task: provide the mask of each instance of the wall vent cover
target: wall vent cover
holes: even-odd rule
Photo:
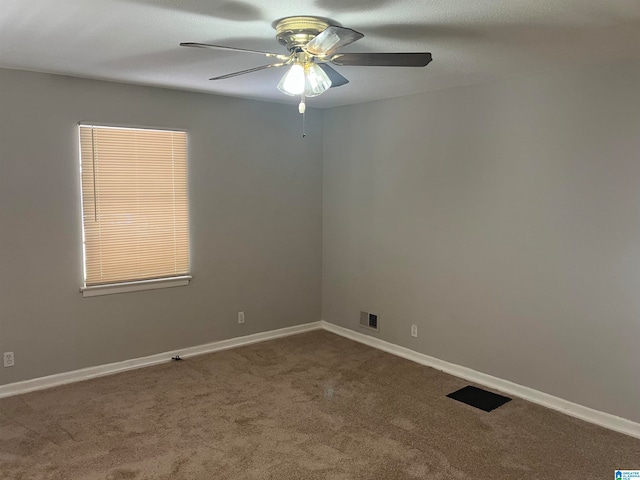
[[[361,327],[377,331],[379,330],[379,320],[378,315],[363,311],[360,311],[359,323]]]

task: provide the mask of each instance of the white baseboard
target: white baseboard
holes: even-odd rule
[[[224,350],[315,330],[322,328],[320,321],[306,324],[219,341],[198,346],[185,348],[144,357],[57,374],[0,386],[0,398],[31,392],[65,384],[81,381],[167,362],[171,361],[171,357],[178,355],[183,358]]]
[[[184,358],[238,347],[315,330],[322,329],[420,364],[431,367],[452,375],[526,400],[606,428],[635,437],[640,439],[640,424],[614,415],[602,412],[505,380],[445,361],[324,321],[320,321],[301,325],[224,340],[207,344],[104,365],[87,368],[0,386],[0,398],[21,394],[126,371],[167,362],[176,354]]]
[[[337,325],[322,321],[320,326],[324,329],[333,333],[423,365],[428,366],[452,375],[526,400],[583,420],[640,439],[640,424],[617,416],[592,409],[554,396],[543,392],[461,366],[432,357]]]

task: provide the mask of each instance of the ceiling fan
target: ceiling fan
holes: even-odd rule
[[[210,80],[220,80],[267,69],[286,66],[290,66],[276,88],[288,95],[301,97],[299,108],[300,114],[305,112],[305,98],[320,95],[329,88],[338,87],[350,82],[330,65],[349,66],[425,67],[432,59],[431,54],[426,52],[402,53],[337,53],[340,49],[364,37],[363,34],[352,29],[334,25],[324,18],[309,16],[291,16],[274,22],[277,41],[288,49],[289,54],[279,54],[227,46],[187,42],[181,43],[182,46],[234,51],[261,55],[279,60],[278,62],[211,78]]]

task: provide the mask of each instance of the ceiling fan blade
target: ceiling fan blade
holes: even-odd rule
[[[270,68],[283,66],[287,63],[282,62],[280,63],[270,64],[257,67],[232,73],[219,76],[210,78],[209,80],[220,80],[229,78],[241,75],[255,72]]]
[[[432,58],[431,53],[352,53],[336,54],[331,57],[331,62],[340,66],[381,66],[404,67],[423,67],[427,65],[431,62]]]
[[[338,87],[349,83],[349,80],[343,76],[328,64],[318,63],[317,65],[325,72],[331,81],[331,88]]]
[[[211,49],[231,51],[256,54],[263,55],[269,57],[277,58],[283,60],[289,58],[287,55],[284,55],[267,52],[240,48],[209,44],[198,43],[190,42],[182,42],[179,46],[187,47],[206,48]]]
[[[352,29],[335,26],[329,26],[308,42],[304,48],[307,52],[316,55],[329,55],[342,48],[364,37],[363,34]]]

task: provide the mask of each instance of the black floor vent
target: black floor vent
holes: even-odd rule
[[[503,405],[512,399],[498,394],[497,394],[472,386],[467,386],[446,396],[448,397],[461,402],[480,409],[484,411],[489,412]]]

